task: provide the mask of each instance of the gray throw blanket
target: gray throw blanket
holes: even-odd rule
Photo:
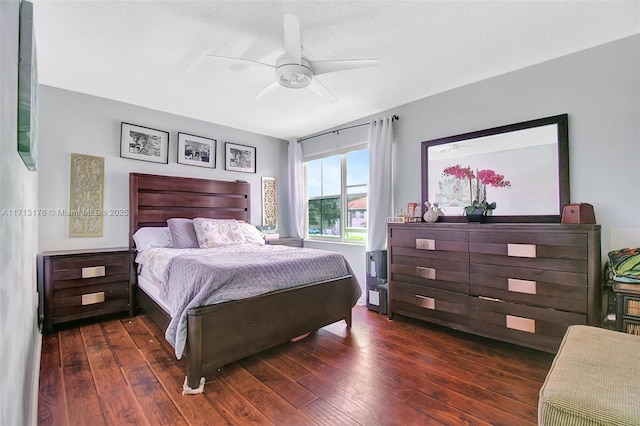
[[[245,249],[243,245],[216,249],[176,256],[169,261],[162,283],[161,296],[171,308],[173,317],[166,331],[165,336],[175,349],[175,354],[179,360],[182,356],[187,336],[187,313],[189,309],[212,304],[252,297],[278,290],[341,277],[352,274],[350,267],[341,254],[321,250],[292,248],[283,246],[252,246]],[[354,276],[354,284],[356,295],[353,304],[359,299],[361,291]]]

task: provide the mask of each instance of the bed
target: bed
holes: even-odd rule
[[[337,321],[344,320],[349,329],[352,323],[351,311],[360,294],[359,286],[352,274],[346,272],[344,276],[296,286],[242,299],[189,308],[186,314],[186,341],[184,350],[187,366],[185,386],[186,394],[196,389],[202,392],[204,374],[229,363],[277,345]],[[134,235],[140,228],[165,227],[170,218],[188,218],[232,219],[250,222],[250,184],[240,181],[232,182],[134,173],[130,173],[130,225],[129,233],[130,247],[135,248]],[[167,309],[152,292],[143,290],[138,284],[138,266],[132,261],[132,285],[135,289],[136,311],[143,310],[162,330],[167,330],[172,318]],[[290,250],[305,250],[286,247]]]

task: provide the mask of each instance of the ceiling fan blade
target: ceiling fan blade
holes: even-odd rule
[[[231,57],[211,54],[208,54],[203,57],[207,58],[226,62],[247,65],[256,65],[265,66],[273,69],[275,66],[271,64],[242,58]]]
[[[315,61],[311,61],[311,65],[313,70],[314,75],[319,75],[321,74],[358,68],[375,66],[379,64],[379,59],[361,59],[359,60],[337,60]]]
[[[294,15],[284,14],[284,39],[285,53],[288,59],[300,65],[301,64],[302,52],[299,21],[298,17]]]
[[[327,89],[324,85],[320,83],[320,81],[314,78],[308,88],[320,96],[324,99],[330,102],[337,102],[338,100],[336,96]]]
[[[268,85],[257,94],[254,98],[254,100],[258,100],[262,99],[266,96],[275,91],[280,84],[276,81],[274,81]]]

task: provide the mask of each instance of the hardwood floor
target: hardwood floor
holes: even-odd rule
[[[288,343],[224,367],[208,376],[204,395],[181,396],[185,367],[184,361],[177,361],[161,332],[145,315],[84,325],[44,336],[41,361],[38,424],[43,425],[215,425],[219,424],[330,425],[536,425],[538,393],[554,355],[465,334],[398,316],[392,321],[363,307],[355,307],[352,331],[347,332],[344,321],[326,327],[295,343]]]

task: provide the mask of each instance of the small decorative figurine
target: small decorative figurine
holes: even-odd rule
[[[442,209],[440,208],[438,203],[433,203],[433,207],[436,212],[438,216],[438,217],[443,216],[444,216],[444,213]]]
[[[438,215],[436,211],[429,201],[425,202],[425,212],[423,216],[424,221],[430,223],[436,222],[438,219]]]

